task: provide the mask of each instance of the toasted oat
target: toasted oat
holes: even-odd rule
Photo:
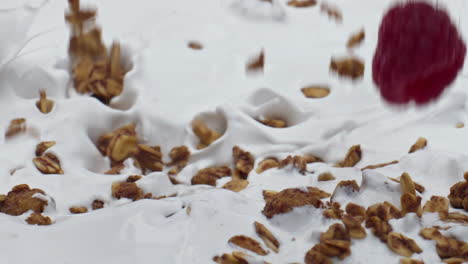
[[[400,264],[424,264],[424,262],[420,260],[411,259],[405,258],[407,259],[402,259],[400,260]]]
[[[423,212],[437,212],[445,217],[448,213],[449,205],[449,201],[446,197],[438,196],[431,196],[431,199],[427,201],[425,205],[423,207]]]
[[[318,175],[318,181],[328,181],[335,180],[335,177],[329,172],[324,172]]]
[[[359,186],[355,180],[349,180],[347,181],[341,181],[337,184],[333,193],[334,194],[340,189],[345,188],[353,192],[358,192],[360,191],[360,187]]]
[[[341,219],[343,215],[343,210],[340,209],[341,205],[339,203],[335,202],[332,203],[328,202],[327,203],[327,208],[329,209],[325,209],[323,212],[323,216],[327,218],[334,219]]]
[[[279,192],[268,190],[263,190],[262,193],[264,199],[267,203],[273,199]]]
[[[45,152],[48,149],[56,144],[56,142],[54,141],[42,141],[44,142],[40,142],[36,147],[35,154],[38,158],[38,156],[42,156]]]
[[[451,258],[462,258],[466,259],[468,254],[468,243],[464,242],[465,241],[460,241],[453,238],[443,236],[442,239],[438,239],[436,242],[436,250],[440,258],[444,259]]]
[[[97,199],[93,201],[91,207],[92,205],[92,209],[95,210],[104,208],[104,201],[100,200],[97,200]]]
[[[415,253],[421,253],[422,249],[418,246],[414,240],[407,237],[399,233],[393,232],[392,232],[388,234],[387,245],[392,251],[402,256],[406,257],[410,257]]]
[[[54,154],[50,153],[47,153],[39,157],[34,158],[33,161],[34,164],[39,171],[44,174],[62,174],[64,173],[61,167],[60,160]]]
[[[222,188],[227,189],[235,192],[239,192],[244,189],[248,186],[249,182],[248,180],[240,179],[233,179],[225,184]]]
[[[171,149],[169,153],[169,157],[171,158],[171,162],[166,165],[171,166],[175,166],[175,168],[172,168],[168,173],[169,175],[173,175],[179,173],[187,164],[190,158],[191,153],[187,146],[179,146]]]
[[[280,243],[270,231],[262,224],[258,222],[254,223],[256,234],[262,239],[266,246],[272,250],[276,253],[280,252],[279,251]]]
[[[413,181],[414,186],[417,192],[418,191],[419,193],[423,193],[425,191],[425,187],[422,185],[418,183]],[[386,177],[389,179],[395,182],[400,183],[400,179],[393,178],[391,177]]]
[[[237,235],[239,236],[234,236],[230,238],[228,242],[233,244],[237,246],[248,250],[256,253],[263,256],[268,254],[269,252],[262,248],[262,247],[259,242],[254,239],[247,236],[241,235]]]
[[[422,214],[421,201],[421,197],[408,193],[403,193],[400,200],[401,202],[402,214],[405,215],[411,212],[415,213],[419,216],[423,215]]]
[[[259,122],[267,126],[275,128],[285,128],[288,126],[286,121],[278,118],[274,119],[258,119]]]
[[[454,212],[452,212],[447,214],[444,220],[449,221],[458,222],[466,224],[468,224],[468,215],[466,215],[462,213]]]
[[[362,156],[362,152],[360,146],[361,145],[353,145],[348,151],[343,161],[340,162],[336,165],[339,167],[352,167],[354,166],[361,160]]]
[[[311,205],[317,208],[324,206],[320,199],[330,197],[330,194],[323,191],[317,188],[313,187],[308,187],[306,192],[304,189],[294,188],[286,189],[272,196],[271,199],[267,199],[265,206],[262,212],[267,218],[271,218],[275,215],[290,212],[293,208],[307,205]]]
[[[162,153],[160,146],[150,146],[142,144],[138,144],[134,156],[136,160],[135,164],[140,168],[141,168],[144,174],[149,173],[147,172],[162,171],[163,169]]]
[[[390,214],[390,210],[389,206],[384,203],[378,203],[368,207],[366,213],[367,217],[369,218],[373,216],[377,216],[379,218],[384,221],[388,221],[388,220],[392,219],[392,215]]]
[[[438,241],[443,239],[443,237],[439,230],[435,228],[423,228],[419,233],[422,238],[429,240],[433,240]]]
[[[364,228],[361,224],[361,222],[359,218],[348,215],[343,215],[342,220],[351,238],[360,239],[364,239],[367,235],[367,234]]]
[[[266,158],[257,165],[256,172],[257,173],[259,174],[269,169],[274,168],[278,168],[280,164],[278,160],[275,158]]]
[[[199,42],[195,41],[189,41],[188,43],[188,47],[194,50],[199,50],[203,49],[203,45]]]
[[[120,163],[115,165],[105,172],[104,173],[104,174],[111,175],[116,175],[120,174],[121,170],[123,170],[125,167],[126,166],[122,163]]]
[[[347,43],[347,48],[352,48],[358,45],[363,41],[365,37],[365,33],[364,29],[361,29],[360,31],[350,36],[350,37]]]
[[[24,118],[19,118],[11,120],[8,128],[5,134],[5,138],[7,138],[7,139],[17,135],[25,132],[26,130],[26,119]]]
[[[325,13],[331,18],[335,19],[337,22],[341,23],[343,19],[341,11],[336,7],[334,7],[328,4],[329,3],[322,2],[322,3],[320,6],[320,10]]]
[[[51,219],[47,216],[45,216],[40,213],[33,212],[26,220],[27,223],[31,225],[51,225],[52,223]]]
[[[372,233],[377,237],[383,242],[385,243],[387,242],[388,234],[393,230],[391,226],[388,222],[388,221],[383,220],[377,216],[371,216],[373,217],[368,217],[366,220],[365,225],[367,228],[371,228]]]
[[[361,169],[362,170],[371,169],[375,169],[384,167],[395,164],[399,163],[399,161],[395,160],[390,162],[384,163],[382,163],[373,165],[369,165]]]
[[[347,77],[352,79],[354,80],[362,78],[363,77],[365,68],[364,63],[361,59],[353,57],[348,57],[344,58],[340,58],[338,59],[332,58],[330,64],[330,69],[335,72],[339,75],[343,77]]]
[[[306,264],[331,264],[333,263],[331,259],[322,253],[318,251],[313,247],[313,248],[308,251],[305,256],[305,260],[304,260]]]
[[[16,216],[20,215],[30,210],[39,213],[43,213],[44,209],[48,204],[48,202],[39,198],[33,197],[36,194],[40,194],[44,195],[46,194],[43,190],[39,189],[31,189],[28,185],[24,184],[20,184],[13,187],[11,191],[5,196],[2,196],[0,203],[0,212],[11,215]]]
[[[348,203],[345,209],[345,212],[349,215],[355,217],[357,217],[363,220],[366,218],[366,209],[362,206],[352,203]]]
[[[388,207],[388,211],[390,216],[390,219],[398,219],[403,217],[401,210],[394,205],[387,201],[383,201],[385,202],[383,204]]]
[[[207,147],[219,138],[221,137],[221,134],[216,131],[209,128],[208,127],[204,122],[198,119],[195,119],[192,123],[192,127],[193,131],[197,137],[198,137],[200,142],[197,146],[197,149],[202,149]]]
[[[456,123],[455,127],[458,128],[463,128],[464,127],[464,123],[463,122],[460,122]]]
[[[317,1],[315,0],[291,0],[286,4],[289,6],[295,7],[298,8],[311,7],[316,5]]]
[[[468,258],[446,258],[448,259],[444,259],[441,261],[447,264],[462,264],[466,263],[467,259]]]
[[[122,198],[126,198],[131,199],[135,201],[143,198],[143,193],[142,189],[139,188],[135,182],[114,182],[112,185],[112,195],[113,197],[118,199]]]
[[[449,200],[451,205],[456,208],[464,208],[467,212],[468,210],[468,181],[463,181],[465,182],[459,182],[453,185],[450,189],[450,195],[449,193],[448,198]]]
[[[108,145],[106,154],[110,158],[112,162],[117,163],[123,162],[126,159],[134,154],[140,148],[137,148],[137,137],[134,123],[122,127],[112,132],[113,135]]]
[[[333,224],[328,228],[326,232],[321,233],[320,240],[321,243],[324,243],[325,241],[332,240],[337,240],[350,241],[350,237],[344,225],[339,223],[334,223],[336,224]]]
[[[328,87],[322,86],[308,86],[301,89],[301,90],[305,97],[310,98],[323,98],[329,95],[330,94],[330,90]]]
[[[412,153],[418,150],[425,148],[427,145],[427,139],[423,137],[419,137],[416,142],[412,145],[409,151],[409,153]]]
[[[87,213],[88,211],[87,207],[70,207],[69,209],[70,213],[74,214],[78,214]]]
[[[46,114],[51,112],[54,106],[54,101],[51,100],[47,98],[46,92],[43,90],[41,90],[40,93],[40,98],[36,103],[36,105],[40,112]]]
[[[216,180],[217,180],[223,177],[230,176],[231,174],[231,170],[229,167],[223,166],[221,167],[212,167],[199,170],[197,173],[191,180],[192,185],[203,184],[214,186],[216,186]]]
[[[338,257],[339,259],[343,259],[350,255],[351,253],[350,249],[351,243],[350,241],[340,240],[327,240],[323,242],[314,246],[313,249],[329,257]]]
[[[249,264],[249,262],[247,260],[248,255],[242,252],[236,251],[235,251],[230,254],[224,254],[221,256],[215,256],[213,259],[213,261],[219,264]],[[267,264],[266,261],[265,264]]]
[[[255,161],[253,155],[249,152],[245,151],[239,147],[238,146],[234,146],[232,150],[234,163],[236,172],[238,173],[235,173],[241,177],[241,178],[246,179],[251,170],[255,167],[254,166]]]
[[[416,195],[416,191],[414,183],[411,178],[409,174],[405,172],[405,173],[402,174],[400,178],[400,184],[402,193],[409,193],[415,195]]]
[[[262,73],[264,69],[264,65],[265,57],[264,50],[262,49],[257,57],[250,59],[246,66],[246,71],[249,72],[256,72],[261,71]]]

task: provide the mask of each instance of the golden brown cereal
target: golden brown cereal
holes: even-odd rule
[[[202,149],[207,147],[219,138],[221,137],[221,134],[216,131],[209,128],[208,127],[203,121],[196,119],[192,122],[192,129],[195,134],[199,139],[200,143],[197,145],[197,149]]]
[[[363,41],[365,37],[365,33],[364,29],[361,29],[360,31],[352,35],[351,36],[348,41],[347,44],[347,48],[352,48],[358,45]]]
[[[249,72],[255,72],[259,71],[263,72],[265,60],[265,55],[263,49],[262,49],[257,57],[250,59],[246,66],[246,71]]]
[[[353,145],[348,151],[343,161],[340,162],[336,165],[339,167],[352,167],[354,166],[361,160],[362,156],[362,152],[360,146],[361,145]]]
[[[214,186],[216,186],[216,180],[217,180],[223,177],[230,176],[231,174],[231,169],[225,166],[221,166],[223,167],[212,167],[203,169],[198,171],[197,173],[191,180],[192,185],[200,184],[204,184]]]
[[[10,138],[17,135],[25,132],[26,130],[26,119],[24,118],[19,118],[11,120],[8,128],[5,134],[5,138]]]
[[[325,172],[318,175],[318,181],[328,181],[335,180],[335,177],[329,172]]]
[[[257,235],[262,239],[266,246],[272,250],[276,253],[280,252],[279,251],[280,243],[270,231],[262,224],[258,222],[255,222],[254,224]]]
[[[40,213],[33,212],[26,220],[27,223],[31,225],[51,225],[52,223],[51,219],[47,216],[45,216]]]
[[[328,87],[322,86],[308,86],[301,89],[301,90],[305,97],[310,98],[323,98],[329,95],[330,94],[330,90]]]
[[[427,145],[427,139],[423,137],[419,137],[416,142],[412,145],[409,151],[409,153],[412,153],[418,150],[425,148]]]
[[[24,184],[20,184],[13,187],[11,191],[5,196],[2,196],[2,200],[0,203],[0,212],[11,215],[16,216],[20,215],[30,210],[39,213],[43,213],[44,209],[48,204],[48,202],[39,198],[33,197],[36,194],[40,194],[45,195],[44,191],[40,189],[31,189],[28,185]]]
[[[70,207],[69,209],[70,213],[75,214],[80,214],[88,212],[88,211],[87,207]]]
[[[241,235],[237,235],[239,236],[234,236],[230,238],[228,242],[240,247],[251,251],[263,256],[268,254],[268,251],[267,251],[261,247],[260,243],[254,239],[247,236]]]
[[[56,144],[56,142],[54,141],[42,141],[44,142],[40,142],[36,147],[35,154],[38,158],[38,156],[42,156],[45,152],[48,149]]]
[[[131,199],[135,201],[143,198],[143,191],[139,188],[135,182],[114,182],[112,185],[112,195],[113,197],[118,199],[122,198],[126,198]]]
[[[335,72],[340,76],[342,77],[346,77],[350,78],[354,80],[359,79],[363,77],[365,68],[364,63],[362,60],[354,57],[348,57],[344,58],[332,58],[330,64],[330,69]]]
[[[258,164],[258,165],[256,169],[256,172],[259,174],[269,169],[274,168],[278,168],[280,164],[278,160],[275,158],[267,158]]]
[[[298,8],[311,7],[316,5],[316,0],[291,0],[286,4],[289,6],[295,7]]]
[[[199,50],[203,49],[203,45],[200,43],[196,41],[191,41],[189,42],[188,43],[188,47],[194,50]]]
[[[410,257],[415,253],[421,253],[422,249],[418,246],[414,240],[407,237],[399,233],[393,232],[392,232],[388,234],[387,245],[392,251],[402,256],[406,257]]]
[[[136,153],[134,155],[135,160],[136,158],[136,163],[137,167],[141,168],[144,174],[150,172],[158,171],[162,171],[164,165],[162,159],[162,154],[160,146],[150,146],[142,144],[138,144],[136,149]]]

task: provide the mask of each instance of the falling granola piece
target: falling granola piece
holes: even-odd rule
[[[44,142],[40,142],[36,147],[35,152],[36,157],[42,156],[45,152],[47,150],[56,144],[56,142],[54,141],[42,141]]]
[[[333,263],[331,259],[322,253],[318,251],[314,248],[312,248],[306,253],[305,258],[305,263],[308,264],[331,264]]]
[[[424,262],[420,260],[411,259],[405,258],[407,259],[402,259],[400,260],[400,264],[424,264]]]
[[[451,205],[455,208],[464,208],[467,212],[468,210],[468,181],[463,181],[465,182],[459,182],[455,184],[450,188],[450,192],[448,196]]]
[[[197,173],[191,180],[192,185],[203,184],[214,186],[216,186],[216,181],[221,178],[223,177],[230,176],[231,174],[231,170],[229,167],[223,166],[221,167],[212,167],[199,170]]]
[[[26,220],[27,223],[31,225],[51,225],[52,223],[51,219],[47,216],[45,216],[40,213],[33,212]]]
[[[263,72],[264,68],[264,61],[265,59],[264,50],[262,49],[257,57],[250,59],[246,66],[246,71],[249,72]]]
[[[203,48],[202,44],[196,41],[191,41],[189,42],[188,43],[188,47],[194,50],[199,50],[203,49]]]
[[[364,228],[361,224],[361,221],[357,218],[353,217],[349,215],[345,215],[341,218],[351,238],[360,239],[362,239],[366,237],[366,232]]]
[[[336,7],[334,7],[328,4],[329,3],[322,2],[322,3],[320,6],[320,10],[325,13],[331,18],[335,19],[337,22],[341,23],[343,19],[341,11]]]
[[[235,169],[236,175],[238,175],[243,179],[247,179],[248,175],[249,174],[252,169],[253,171],[255,161],[254,158],[250,152],[244,150],[237,146],[234,146],[232,150]]]
[[[278,118],[273,118],[275,119],[258,119],[259,122],[267,126],[275,128],[285,128],[288,126],[286,121],[282,120]]]
[[[269,169],[274,168],[278,168],[280,164],[278,160],[275,158],[266,158],[257,165],[256,172],[257,173],[259,174]]]
[[[323,98],[329,95],[330,94],[330,90],[328,87],[320,86],[308,86],[301,89],[301,90],[305,97],[310,98]]]
[[[97,199],[93,201],[91,207],[92,205],[92,209],[95,210],[104,208],[104,201],[100,200],[97,200]]]
[[[173,147],[169,153],[169,157],[171,158],[171,162],[166,165],[171,166],[175,166],[175,168],[172,168],[168,173],[169,175],[173,175],[179,173],[187,164],[190,158],[191,153],[190,153],[189,149],[185,146],[181,146],[177,147]]]
[[[16,216],[20,215],[30,210],[39,213],[43,213],[44,209],[48,204],[48,202],[42,199],[36,197],[37,194],[45,195],[46,194],[43,190],[39,189],[31,189],[28,185],[24,184],[20,184],[13,187],[11,191],[5,196],[4,196],[0,202],[0,212],[11,215]]]
[[[198,137],[200,142],[197,146],[197,149],[202,149],[207,147],[211,144],[216,140],[221,137],[221,134],[216,131],[209,128],[208,127],[204,122],[198,119],[195,119],[192,123],[192,127],[193,131],[197,137]]]
[[[271,218],[275,215],[290,212],[293,208],[307,205],[311,205],[316,208],[320,208],[324,205],[320,199],[330,197],[330,194],[323,191],[317,188],[313,187],[307,187],[307,189],[301,188],[294,188],[286,189],[274,195],[271,199],[267,200],[264,208],[262,212],[267,218]]]
[[[50,113],[52,110],[55,102],[47,98],[46,93],[44,90],[41,90],[40,93],[40,98],[36,103],[36,105],[40,112],[44,113],[45,114]]]
[[[464,123],[463,122],[460,122],[456,123],[455,127],[458,128],[463,128],[464,127]]]
[[[70,213],[74,214],[78,214],[87,213],[88,211],[87,207],[70,207],[69,209]]]
[[[113,197],[118,199],[122,198],[126,198],[130,199],[134,201],[139,200],[143,198],[143,193],[142,189],[139,188],[135,182],[114,182],[112,185],[112,195]]]
[[[335,180],[335,177],[329,172],[325,172],[318,175],[318,181],[328,181]]]
[[[263,249],[259,242],[254,239],[247,236],[242,235],[238,235],[238,236],[231,237],[228,242],[233,244],[237,246],[248,250],[256,253],[263,256],[267,255],[268,253],[269,252],[264,249]]]
[[[339,75],[343,77],[348,77],[354,80],[361,78],[364,74],[364,68],[365,70],[364,62],[360,59],[353,57],[348,57],[344,58],[340,58],[338,59],[332,58],[330,64],[330,69],[335,72]]]
[[[362,152],[360,146],[361,145],[353,145],[348,151],[343,161],[339,162],[337,165],[337,166],[342,167],[352,167],[354,166],[361,160],[362,156]]]
[[[364,29],[361,29],[360,31],[352,35],[351,36],[348,41],[347,44],[347,48],[352,48],[358,45],[363,41],[365,37],[365,33]]]
[[[400,184],[402,193],[407,193],[411,194],[416,195],[416,191],[414,183],[411,178],[409,174],[405,172],[405,173],[402,174],[400,178]]]
[[[441,216],[445,217],[448,213],[449,205],[449,201],[446,197],[438,196],[431,196],[431,199],[428,201],[426,203],[423,207],[423,211],[426,212],[438,212],[440,216]]]
[[[412,145],[409,151],[409,153],[412,153],[418,150],[425,148],[427,145],[427,139],[423,137],[419,137],[416,142]]]
[[[402,214],[405,215],[411,212],[415,213],[419,216],[423,215],[422,214],[421,201],[421,197],[408,193],[403,193],[400,200],[401,202]]]
[[[317,3],[317,1],[315,0],[291,0],[286,4],[289,6],[295,7],[298,8],[311,7],[316,5]]]
[[[64,173],[61,167],[60,160],[54,154],[50,153],[47,153],[39,157],[34,158],[33,161],[34,164],[39,171],[44,174],[64,174]]]
[[[137,167],[141,168],[144,174],[149,173],[147,172],[162,171],[164,165],[163,165],[161,148],[158,146],[150,146],[142,144],[138,144],[136,149],[136,153],[134,156],[137,162],[136,163]]]
[[[5,138],[7,138],[7,139],[17,135],[25,132],[26,130],[26,119],[24,118],[19,118],[11,120],[8,128],[5,134]]]
[[[239,192],[244,189],[248,186],[249,182],[248,180],[240,179],[233,179],[225,184],[222,188],[230,190],[235,192]]]
[[[394,252],[402,256],[406,257],[410,257],[415,253],[421,253],[422,249],[418,246],[414,240],[407,237],[399,233],[394,232],[390,232],[388,236],[387,243],[388,247]]]
[[[262,239],[266,246],[272,250],[276,253],[280,252],[279,251],[280,243],[270,231],[262,224],[258,222],[254,223],[256,234]]]
[[[390,162],[384,163],[382,163],[373,165],[369,165],[361,169],[362,170],[371,169],[375,169],[384,167],[395,164],[399,163],[399,161],[395,160]]]

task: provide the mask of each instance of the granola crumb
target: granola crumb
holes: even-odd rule
[[[78,214],[87,213],[88,211],[87,207],[70,207],[69,209],[70,213],[74,214]]]
[[[33,212],[26,220],[27,223],[31,225],[42,225],[40,226],[46,225],[50,225],[52,224],[52,220],[47,216],[45,216],[40,213]]]

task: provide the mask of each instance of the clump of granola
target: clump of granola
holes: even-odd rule
[[[448,196],[450,203],[454,208],[464,208],[467,212],[468,210],[468,176],[467,178],[468,173],[465,173],[465,181],[463,182],[459,182],[453,185],[450,189],[450,193]]]
[[[221,134],[216,131],[209,128],[202,120],[196,119],[192,121],[192,129],[195,134],[199,139],[199,144],[197,145],[197,149],[202,149],[207,147],[219,138],[221,137]]]
[[[45,200],[35,197],[37,194],[46,195],[46,194],[43,190],[34,188],[35,189],[31,189],[28,185],[24,184],[20,184],[13,187],[11,191],[6,195],[0,196],[0,212],[11,215],[16,216],[20,215],[30,210],[31,210],[37,213],[42,213],[48,204],[49,203]]]
[[[171,162],[166,165],[171,166],[175,166],[175,167],[171,169],[167,174],[172,175],[176,174],[182,170],[187,164],[190,158],[191,153],[190,153],[189,149],[185,146],[180,146],[178,147],[173,147],[169,153],[169,157],[171,158]]]
[[[234,146],[232,150],[233,156],[234,165],[235,169],[234,170],[233,175],[237,178],[247,179],[250,172],[251,171],[253,170],[254,166],[255,160],[253,156],[250,152],[244,150],[237,146]]]
[[[461,259],[465,261],[468,260],[468,243],[464,242],[465,241],[460,241],[454,238],[442,235],[436,228],[425,228],[421,230],[420,234],[424,239],[433,240],[436,242],[436,250],[439,256],[444,262],[449,263],[463,263],[461,262],[451,262],[452,260]]]
[[[256,172],[257,173],[259,174],[269,169],[273,168],[277,168],[280,166],[280,162],[275,158],[266,158],[257,165]]]
[[[415,253],[421,253],[422,249],[418,246],[414,240],[403,235],[399,233],[393,232],[392,232],[388,234],[387,242],[387,246],[394,252],[402,256],[406,257],[410,257]]]
[[[133,175],[128,177],[126,181],[122,182],[114,182],[112,185],[112,196],[117,199],[126,198],[130,199],[134,201],[139,200],[145,198],[147,198],[144,194],[142,189],[138,187],[138,186],[135,182],[142,178],[141,177],[137,175]]]
[[[47,216],[42,215],[41,213],[33,212],[26,220],[27,223],[31,225],[50,225],[52,224],[52,220]]]
[[[230,176],[231,174],[231,170],[229,167],[223,166],[221,167],[212,167],[199,170],[196,175],[192,177],[191,181],[192,185],[203,184],[214,186],[216,186],[216,181],[221,178],[223,177]]]
[[[135,165],[141,169],[144,174],[155,171],[162,171],[164,166],[162,159],[162,154],[160,146],[150,146],[143,144],[138,144],[134,155],[135,161]]]
[[[338,257],[340,259],[344,259],[352,253],[350,249],[351,243],[350,238],[345,228],[342,224],[337,223],[332,225],[331,225],[327,231],[321,234],[320,239],[320,243],[314,246],[306,253],[305,260],[306,264],[323,263],[332,263],[330,258],[334,257]]]

